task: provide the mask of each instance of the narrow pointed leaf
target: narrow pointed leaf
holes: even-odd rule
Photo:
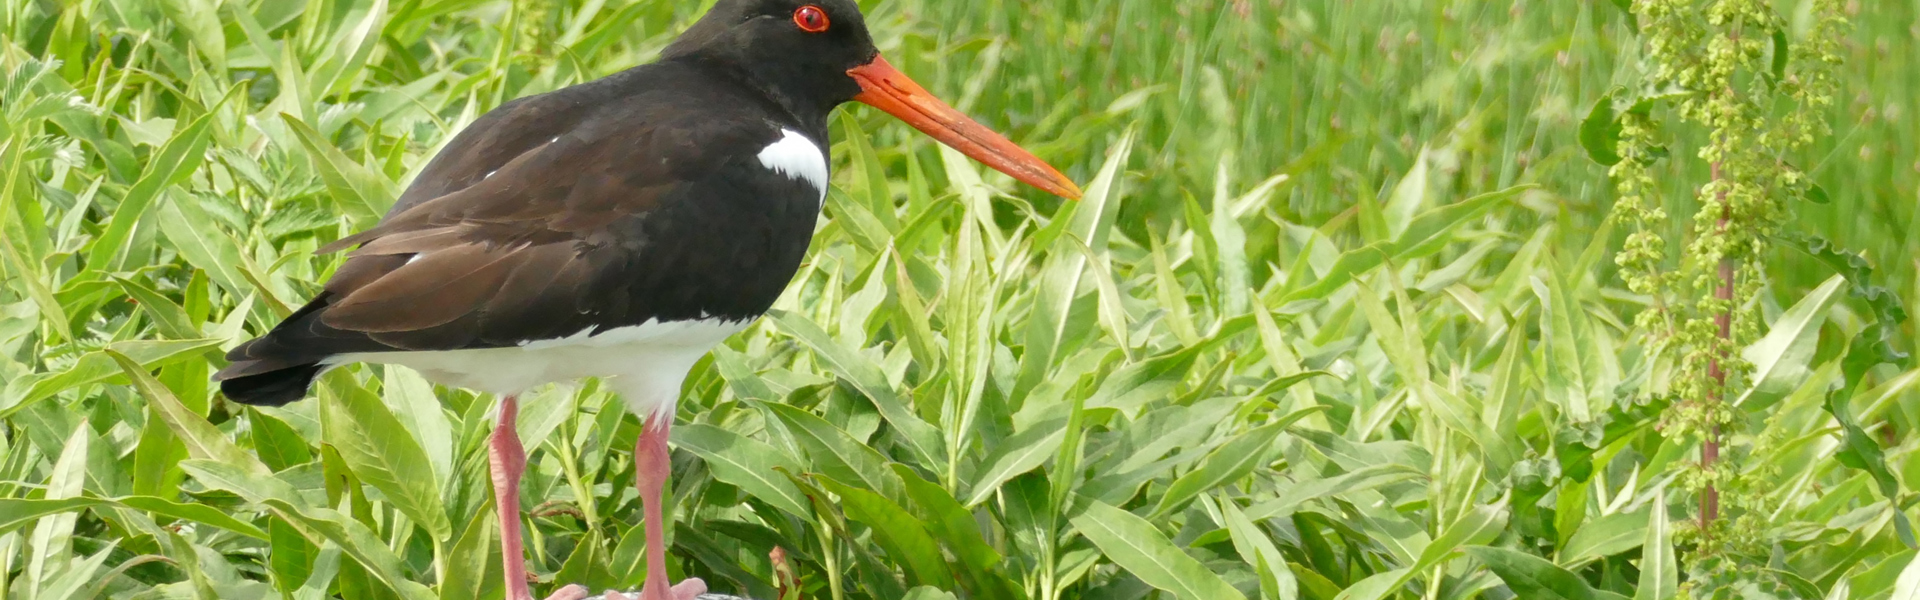
[[[427,454],[381,401],[356,383],[328,385],[320,403],[323,437],[338,453],[359,480],[380,490],[394,507],[423,527],[438,541],[451,541],[452,529],[440,496],[440,487]],[[328,384],[341,383],[345,379],[334,379]]]
[[[1087,510],[1071,518],[1072,525],[1115,563],[1151,586],[1168,592],[1181,600],[1244,600],[1245,596],[1197,560],[1176,546],[1148,521],[1132,513],[1095,500],[1088,500]]]
[[[1671,523],[1666,504],[1664,492],[1653,500],[1639,564],[1640,575],[1634,600],[1666,600],[1674,596],[1678,583],[1678,571],[1671,539]]]
[[[772,447],[730,431],[709,425],[691,424],[672,428],[671,437],[675,444],[701,457],[713,471],[715,478],[738,487],[768,504],[797,516],[808,516],[810,500],[779,470],[795,475],[804,471],[798,464]]]

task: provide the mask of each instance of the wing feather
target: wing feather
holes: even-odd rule
[[[761,269],[772,263],[797,263],[812,224],[809,220],[787,235],[800,243],[789,257],[757,256],[772,251],[762,243],[789,197],[812,203],[818,192],[784,177],[755,180],[756,154],[783,134],[751,111],[730,115],[689,109],[688,102],[708,109],[719,100],[676,97],[668,101],[613,103],[594,115],[573,115],[561,130],[482,151],[460,147],[438,157],[381,224],[323,247],[321,252],[352,250],[318,297],[270,333],[233,349],[224,379],[309,364],[340,354],[500,347],[660,319],[704,318],[704,308],[692,298],[720,298],[716,313],[756,314],[777,295],[792,270],[762,277],[727,271],[721,267]],[[706,253],[668,243],[691,227]],[[515,107],[513,119],[524,122],[536,103]],[[733,290],[737,281],[752,282],[745,289]]]
[[[331,327],[345,330],[382,333],[431,328],[449,323],[473,311],[493,298],[509,273],[527,260],[527,255],[516,248],[491,248],[476,244],[464,244],[415,255],[419,258],[356,290],[328,308],[322,315],[322,322]]]

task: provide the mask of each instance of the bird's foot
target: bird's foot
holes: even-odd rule
[[[572,584],[564,587],[556,591],[545,599],[548,600],[584,600],[590,597],[590,591],[584,586],[576,584]]]
[[[628,594],[609,590],[599,600],[697,600],[707,592],[707,587],[703,580],[696,578],[691,578],[673,586],[669,589],[662,586],[645,586],[640,592]],[[567,599],[548,599],[551,600],[580,600],[571,598]],[[648,596],[651,591],[653,596]]]

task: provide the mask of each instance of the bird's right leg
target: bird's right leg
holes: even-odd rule
[[[707,592],[706,584],[699,578],[691,578],[676,584],[667,583],[669,573],[666,567],[664,533],[667,523],[663,515],[664,487],[670,472],[669,435],[673,414],[653,414],[645,421],[635,449],[636,485],[643,507],[643,524],[646,536],[645,558],[647,574],[638,600],[693,600]]]
[[[496,498],[496,507],[500,526],[502,561],[508,600],[532,600],[522,544],[519,497],[519,483],[525,468],[526,460],[524,449],[515,428],[517,413],[517,397],[512,394],[502,397],[496,429],[490,438],[489,453],[492,482]],[[569,585],[549,596],[547,600],[578,600],[588,597],[589,593],[583,586]]]

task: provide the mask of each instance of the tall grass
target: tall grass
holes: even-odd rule
[[[871,110],[849,109],[835,120],[835,183],[811,255],[777,311],[695,367],[676,434],[671,568],[741,595],[775,599],[773,549],[782,548],[804,598],[1663,598],[1686,580],[1684,521],[1693,508],[1664,494],[1691,447],[1658,432],[1665,368],[1628,326],[1642,305],[1612,273],[1611,184],[1576,142],[1579,119],[1637,64],[1637,41],[1614,3],[1066,0],[1055,2],[863,2],[882,47],[903,70],[1090,185],[1086,201],[1064,204],[984,171]],[[340,259],[313,250],[370,224],[449,135],[502,101],[592,79],[650,59],[705,3],[640,0],[4,0],[0,24],[0,598],[496,598],[501,595],[483,447],[492,399],[432,386],[406,369],[353,368],[327,378],[318,399],[269,410],[226,403],[206,383],[220,350],[264,329],[311,294]],[[1774,568],[1800,598],[1907,598],[1920,593],[1920,568],[1898,525],[1920,475],[1912,372],[1877,369],[1849,408],[1885,456],[1868,465],[1821,404],[1868,307],[1843,295],[1830,263],[1785,250],[1770,259],[1763,304],[1775,335],[1750,349],[1779,376],[1746,404],[1742,432],[1769,450],[1737,461],[1780,482],[1765,493]],[[1920,4],[1859,1],[1833,137],[1803,156],[1832,202],[1801,207],[1791,226],[1862,253],[1906,307],[1916,299]],[[540,391],[524,407],[531,564],[542,582],[636,589],[643,570],[630,448],[639,427],[598,384]],[[1690,214],[1698,161],[1661,163],[1672,214]],[[1874,465],[1898,480],[1892,499],[1874,481]]]

